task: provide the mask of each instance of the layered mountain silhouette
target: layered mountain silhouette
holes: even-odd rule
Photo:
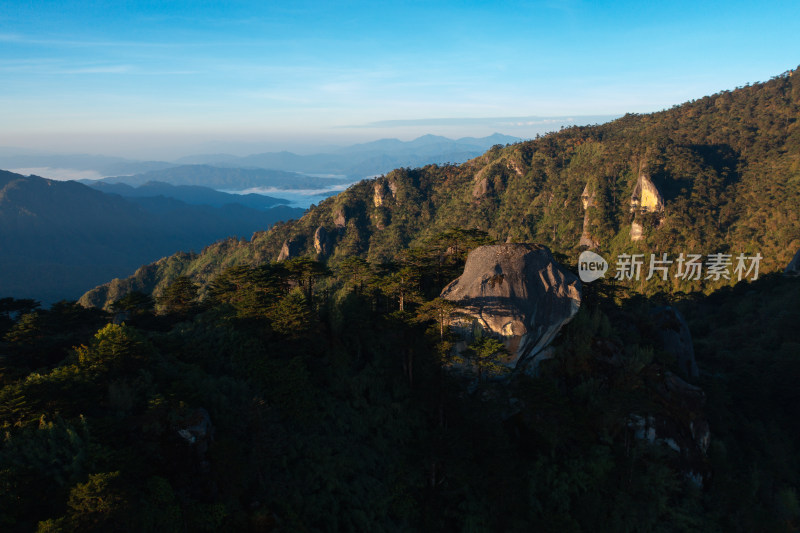
[[[62,299],[75,299],[88,289],[113,277],[130,275],[138,266],[179,250],[198,250],[219,239],[236,235],[247,237],[256,231],[265,229],[277,221],[299,216],[304,210],[280,206],[269,209],[255,209],[236,204],[219,207],[192,205],[164,196],[125,199],[117,195],[109,195],[73,181],[64,182],[0,171],[0,293],[7,296],[33,298],[48,303]]]
[[[205,164],[224,167],[256,167],[299,172],[333,174],[357,177],[365,177],[387,172],[395,168],[423,166],[429,164],[460,163],[479,155],[494,145],[518,142],[519,138],[496,133],[483,138],[466,137],[455,140],[435,135],[426,135],[410,141],[401,141],[397,139],[385,139],[332,149],[324,153],[301,155],[286,151],[255,154],[241,157],[224,154],[191,156],[180,159],[180,163]]]
[[[289,200],[254,193],[244,194],[230,194],[207,187],[191,185],[176,185],[155,181],[148,181],[136,187],[122,183],[115,183],[99,180],[82,180],[81,183],[108,194],[115,194],[128,198],[141,198],[162,196],[168,198],[172,198],[188,204],[220,207],[232,204],[237,204],[255,209],[264,209],[282,204],[289,205]]]
[[[34,168],[52,168],[67,169],[79,171],[92,171],[102,176],[108,176],[139,173],[176,166],[175,164],[163,161],[142,161],[110,156],[82,154],[43,154],[11,148],[0,148],[0,168],[9,169]]]
[[[460,163],[479,155],[492,146],[517,142],[518,138],[497,133],[483,138],[467,137],[455,140],[433,135],[426,135],[410,141],[387,139],[341,147],[332,147],[318,153],[302,155],[286,151],[261,153],[244,156],[225,154],[202,154],[184,157],[173,162],[159,161],[139,161],[116,157],[81,154],[40,154],[0,147],[0,168],[11,169],[34,168],[44,175],[48,169],[66,169],[76,171],[90,171],[105,177],[114,177],[110,181],[138,185],[151,181],[166,182],[175,185],[198,185],[216,188],[243,189],[253,187],[272,187],[289,189],[326,187],[337,181],[322,181],[302,174],[336,175],[349,177],[348,181],[387,172],[395,168],[420,166],[428,164]]]
[[[255,188],[272,188],[292,190],[301,189],[319,189],[351,182],[352,180],[343,177],[331,178],[310,176],[293,172],[260,168],[224,168],[207,165],[183,165],[151,171],[140,174],[110,177],[99,180],[103,183],[122,183],[133,186],[141,186],[154,181],[179,186],[198,186],[226,190],[243,190]]]

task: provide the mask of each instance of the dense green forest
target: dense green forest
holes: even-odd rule
[[[660,390],[676,361],[655,342],[651,311],[664,302],[633,297],[617,302],[614,284],[587,285],[582,309],[556,342],[557,357],[543,365],[539,377],[517,376],[510,382],[483,382],[469,395],[466,383],[441,370],[453,339],[441,336],[435,305],[442,270],[459,270],[457,258],[441,265],[430,242],[393,270],[378,271],[362,260],[350,260],[334,271],[306,258],[230,269],[213,281],[206,300],[197,301],[197,286],[182,276],[155,302],[144,293],[133,293],[115,303],[115,316],[66,302],[40,311],[29,301],[3,300],[4,351],[0,405],[5,434],[0,454],[0,517],[6,530],[255,531],[349,530],[554,531],[793,531],[800,525],[797,404],[799,280],[775,274],[706,296],[697,293],[677,303],[689,319],[701,369],[702,405],[688,407]],[[636,438],[632,417],[656,415],[681,420],[700,408],[711,427],[710,447],[700,456]]]
[[[630,115],[607,125],[569,129],[528,142],[496,148],[465,164],[397,170],[324,201],[299,220],[281,224],[246,241],[229,238],[197,254],[178,254],[86,294],[81,304],[65,301],[43,310],[33,300],[0,299],[0,420],[4,433],[0,451],[0,528],[11,531],[718,531],[795,531],[800,529],[800,440],[796,381],[800,374],[800,279],[779,273],[800,246],[800,131],[800,79],[787,73],[770,81],[715,95],[651,115]],[[581,309],[554,342],[554,358],[542,362],[535,376],[517,372],[502,380],[468,380],[448,371],[455,339],[449,330],[452,309],[438,296],[444,286],[460,274],[469,251],[486,243],[543,242],[565,264],[574,266],[586,220],[598,252],[609,258],[621,253],[761,253],[760,279],[678,282],[600,280],[583,286]],[[700,376],[686,375],[660,336],[660,314],[671,307],[687,318]],[[631,211],[631,195],[642,172],[649,176],[665,202],[658,212]],[[499,348],[480,338],[467,349],[468,365],[489,367]],[[643,226],[643,240],[629,238],[633,221]],[[650,419],[668,438],[646,436]],[[594,199],[585,211],[580,197],[587,190]],[[706,423],[711,437],[697,439]]]
[[[131,290],[157,293],[178,276],[187,275],[203,286],[229,266],[277,260],[284,242],[290,254],[315,256],[333,265],[356,254],[375,264],[396,259],[397,252],[452,227],[483,230],[500,242],[535,242],[544,244],[573,265],[577,257],[585,222],[600,254],[611,261],[621,253],[667,253],[674,259],[680,252],[706,255],[714,253],[762,255],[761,272],[781,271],[800,247],[800,218],[796,215],[800,188],[800,77],[786,73],[769,81],[719,93],[657,113],[627,116],[604,125],[571,128],[531,141],[493,148],[483,155],[464,164],[398,169],[376,179],[363,181],[310,210],[302,218],[254,235],[250,241],[223,241],[195,255],[179,254],[144,268],[131,278],[118,280],[85,294],[83,304],[106,307]],[[648,175],[663,196],[664,208],[659,214],[631,211],[631,196],[640,174]],[[671,284],[641,282],[630,288],[644,293],[714,291],[725,282],[684,283],[677,280]],[[633,242],[629,234],[634,220],[643,227],[643,239]],[[584,212],[581,194],[589,187],[594,203]]]

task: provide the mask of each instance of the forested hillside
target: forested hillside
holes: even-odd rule
[[[290,256],[313,255],[334,264],[355,254],[375,264],[396,259],[398,251],[450,228],[481,229],[498,241],[542,243],[574,263],[584,235],[596,243],[596,250],[611,262],[621,253],[692,254],[762,254],[761,272],[781,271],[800,247],[800,219],[796,216],[800,190],[800,79],[788,72],[769,81],[716,94],[654,114],[630,115],[601,126],[570,128],[529,142],[495,147],[482,156],[461,165],[400,169],[374,180],[366,180],[325,201],[296,222],[280,224],[246,244],[219,243],[191,260],[182,255],[167,259],[169,276],[124,280],[85,295],[83,303],[105,307],[129,290],[158,291],[178,275],[188,275],[203,285],[227,266],[276,260],[284,243]],[[641,175],[655,184],[664,202],[658,213],[632,209],[631,198]],[[634,289],[644,292],[714,290],[722,284],[675,280],[669,283],[639,283]],[[642,239],[632,242],[631,232],[634,222],[642,231]]]
[[[465,531],[629,532],[650,531],[797,531],[800,527],[800,447],[796,384],[800,376],[800,278],[780,273],[800,246],[800,132],[800,80],[787,73],[768,82],[709,97],[651,115],[630,115],[604,126],[569,129],[525,143],[498,147],[463,165],[401,169],[361,183],[309,210],[300,220],[279,224],[247,241],[231,238],[195,253],[175,254],[85,294],[80,304],[63,302],[42,310],[32,300],[0,299],[0,528],[11,531]],[[573,267],[579,251],[589,247],[611,260],[619,253],[762,254],[760,279],[599,280],[572,286],[580,303],[535,369],[507,372],[498,363],[506,348],[497,339],[477,333],[468,343],[451,328],[457,311],[441,290],[462,273],[471,250],[507,240],[547,245],[522,247]],[[492,272],[481,283],[505,283],[503,273]],[[689,354],[698,368],[679,364]]]
[[[178,277],[155,302],[145,294],[133,292],[114,303],[112,315],[68,303],[39,311],[26,301],[4,300],[0,416],[6,435],[0,449],[0,519],[6,530],[236,531],[361,530],[448,531],[795,531],[800,524],[798,490],[800,439],[795,426],[800,283],[778,273],[706,296],[697,294],[679,301],[633,298],[618,303],[613,285],[602,282],[585,287],[580,312],[555,341],[553,359],[541,364],[537,375],[517,374],[509,381],[467,381],[445,371],[454,344],[447,305],[435,297],[445,282],[460,271],[466,251],[490,239],[480,232],[448,233],[410,250],[403,267],[378,269],[354,257],[332,271],[307,257],[230,269],[214,278],[202,303],[190,278]],[[691,379],[677,366],[675,355],[658,339],[672,327],[656,318],[667,303],[678,306],[689,319],[701,376]],[[496,347],[478,341],[468,347],[469,364],[489,369]],[[440,257],[456,238],[461,251]],[[697,429],[702,439],[700,448],[691,445]]]

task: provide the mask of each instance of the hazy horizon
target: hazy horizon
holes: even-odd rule
[[[525,140],[556,131],[563,127],[600,124],[619,118],[619,114],[608,115],[539,116],[426,119],[384,121],[374,127],[385,125],[385,134],[376,136],[372,127],[363,128],[363,132],[334,132],[327,135],[317,132],[306,135],[265,137],[261,134],[231,134],[224,137],[207,134],[178,135],[167,133],[148,134],[133,132],[119,133],[126,141],[120,141],[120,137],[106,134],[75,134],[68,136],[57,134],[41,134],[30,137],[16,136],[11,140],[13,144],[0,144],[0,155],[84,155],[116,157],[138,160],[153,160],[174,161],[190,156],[206,154],[223,154],[243,156],[261,153],[289,151],[301,155],[324,153],[359,144],[391,139],[409,142],[427,135],[441,136],[455,141],[464,138],[484,138],[497,134]]]
[[[548,117],[606,117],[657,111],[727,89],[768,79],[798,65],[800,47],[793,27],[800,14],[800,4],[785,1],[766,4],[677,2],[659,6],[626,1],[602,6],[575,1],[489,2],[385,5],[368,1],[336,5],[311,1],[282,6],[242,1],[218,6],[185,1],[151,4],[90,3],[74,1],[52,4],[33,1],[5,6],[0,16],[0,114],[0,145],[64,153],[106,154],[139,159],[169,159],[205,152],[311,151],[327,145],[345,145],[385,138],[412,139],[424,134],[482,137],[496,132],[527,139],[559,127],[539,120]]]

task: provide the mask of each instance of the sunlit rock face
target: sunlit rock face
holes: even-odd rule
[[[637,210],[647,212],[655,212],[663,210],[664,205],[664,201],[660,193],[655,185],[651,180],[647,174],[641,173],[638,179],[631,198],[631,210]]]
[[[386,190],[383,182],[375,181],[373,189],[373,203],[375,207],[380,207],[384,205],[386,196]]]
[[[440,295],[455,304],[460,317],[453,322],[452,327],[461,340],[461,350],[474,339],[477,329],[501,339],[511,355],[499,362],[511,369],[520,368],[533,361],[554,339],[563,325],[569,322],[578,311],[581,300],[581,283],[576,276],[558,264],[547,247],[533,244],[500,244],[476,248],[468,255],[463,274],[444,289]]]
[[[664,202],[663,198],[655,185],[647,174],[641,173],[634,188],[631,198],[631,211],[637,213],[656,213],[664,210]],[[643,228],[640,222],[633,220],[631,230],[631,240],[636,241],[641,240],[643,236]]]
[[[278,256],[277,261],[283,261],[298,256],[302,248],[302,243],[294,239],[284,241]]]
[[[583,209],[585,210],[594,205],[596,198],[594,188],[588,182],[582,193],[581,197]]]
[[[331,235],[328,232],[323,226],[319,226],[315,231],[313,239],[314,248],[317,254],[325,257],[331,253],[332,243]]]
[[[632,241],[637,241],[642,239],[643,235],[643,226],[638,222],[634,220],[631,225],[630,236]]]
[[[593,237],[591,230],[592,225],[590,217],[589,209],[595,206],[596,202],[596,195],[595,188],[588,182],[581,196],[582,204],[585,214],[583,224],[583,229],[579,244],[581,246],[586,246],[591,249],[596,248],[599,244],[597,240]]]

